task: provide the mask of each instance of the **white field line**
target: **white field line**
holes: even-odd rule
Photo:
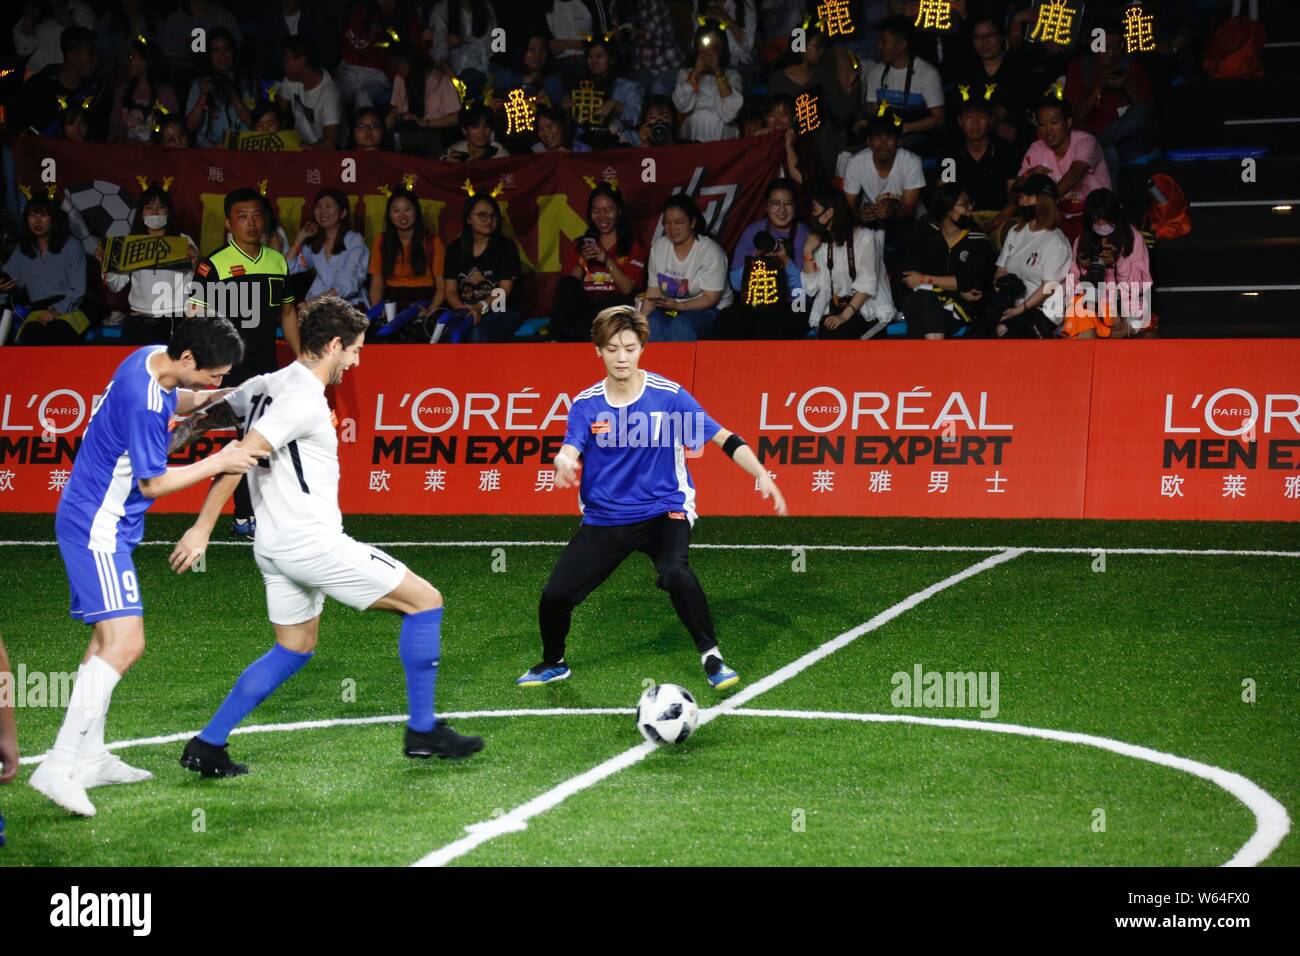
[[[605,715],[635,715],[635,708],[526,708],[521,709],[439,712],[438,717],[446,719],[457,719]],[[405,722],[409,717],[405,714],[350,718],[333,718],[284,723],[245,725],[232,730],[231,735],[270,733],[329,728],[341,726],[361,726]],[[118,750],[141,746],[163,745],[187,741],[201,731],[195,730],[167,735],[117,741],[107,744],[108,750]],[[47,754],[20,757],[20,765],[38,764],[46,759]]]
[[[1148,748],[1088,734],[974,720],[924,717],[904,714],[876,714],[736,708],[721,712],[728,716],[855,721],[873,723],[905,723],[1012,734],[1091,746],[1183,771],[1213,782],[1233,795],[1250,809],[1256,818],[1256,832],[1225,866],[1254,866],[1268,857],[1289,831],[1291,821],[1283,805],[1252,781],[1234,772]],[[634,708],[546,708],[446,712],[443,716],[449,719],[544,717],[600,715],[633,716]],[[324,719],[239,727],[231,735],[294,731],[405,722],[407,714],[398,715]],[[109,750],[184,742],[198,731],[111,742]],[[22,766],[42,763],[46,754],[20,758]]]
[[[470,852],[479,846],[503,834],[526,829],[528,820],[555,807],[568,798],[645,759],[656,748],[648,742],[627,750],[556,786],[499,817],[488,819],[466,827],[467,835],[427,854],[416,862],[414,866],[442,866]],[[1019,550],[1007,550],[986,558],[911,595],[863,623],[841,634],[734,695],[719,705],[701,710],[699,721],[701,726],[795,676],[818,661],[915,607],[933,595],[1020,555]]]
[[[1239,774],[1194,760],[1145,747],[1090,734],[968,719],[933,718],[900,714],[873,714],[756,709],[732,711],[739,716],[856,721],[872,723],[905,723],[1018,735],[1089,746],[1181,771],[1212,782],[1235,797],[1253,813],[1256,821],[1255,833],[1224,866],[1254,866],[1266,859],[1277,847],[1290,830],[1290,819],[1283,805],[1251,780]]]
[[[691,550],[765,550],[789,552],[797,548],[806,551],[855,552],[924,552],[983,553],[1006,551],[1047,554],[1086,554],[1172,556],[1239,556],[1300,558],[1300,551],[1265,550],[1116,547],[1047,547],[1000,545],[877,545],[787,544],[755,543],[751,544],[691,543]],[[366,541],[367,545],[384,548],[403,547],[440,547],[463,548],[488,547],[563,547],[569,543],[564,540],[467,540],[453,541],[431,540],[427,541]],[[0,540],[0,546],[54,547],[58,542],[39,540]],[[251,541],[209,541],[210,546],[252,547]],[[175,541],[152,540],[141,542],[140,546],[175,546]]]

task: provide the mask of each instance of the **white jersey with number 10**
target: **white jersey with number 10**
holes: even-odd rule
[[[266,556],[304,558],[331,551],[342,534],[342,520],[338,502],[338,440],[322,382],[297,360],[285,368],[247,380],[226,399],[242,422],[243,432],[258,431],[270,445],[274,452],[248,474],[256,520],[255,552]]]

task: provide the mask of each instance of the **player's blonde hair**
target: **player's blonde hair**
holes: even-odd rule
[[[621,305],[607,308],[598,313],[593,322],[592,329],[592,340],[597,348],[602,348],[615,336],[625,330],[631,330],[637,337],[643,347],[651,336],[648,321],[634,306]]]

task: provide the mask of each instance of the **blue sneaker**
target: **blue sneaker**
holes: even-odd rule
[[[723,690],[734,686],[740,682],[739,674],[725,664],[720,657],[710,655],[706,660],[704,667],[709,682],[715,690]]]
[[[251,541],[255,538],[256,517],[249,517],[245,519],[236,518],[232,523],[231,528],[231,536],[241,537]]]
[[[542,661],[524,673],[516,682],[518,686],[536,686],[568,679],[571,672],[569,666],[562,661],[558,663],[549,663]]]

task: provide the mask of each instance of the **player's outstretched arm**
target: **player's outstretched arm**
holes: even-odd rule
[[[220,517],[222,510],[239,483],[241,474],[223,474],[211,486],[194,524],[182,537],[169,557],[169,564],[172,570],[178,574],[184,573],[206,551],[212,531]],[[272,450],[265,438],[254,429],[246,434],[241,444],[256,460],[270,454]]]
[[[758,488],[763,498],[772,500],[775,512],[783,517],[788,515],[787,506],[779,489],[748,445],[727,429],[720,429],[711,440],[729,454],[737,465],[757,480]]]
[[[556,486],[563,489],[577,486],[579,472],[582,466],[579,460],[580,450],[573,445],[565,444],[555,458],[556,474]]]
[[[181,416],[187,416],[205,407],[210,407],[215,403],[220,401],[236,389],[235,388],[214,389],[198,391],[180,388],[177,393],[178,397],[177,404],[174,414]]]
[[[207,431],[235,426],[242,420],[224,396],[234,390],[223,390],[223,397],[216,400],[210,400],[176,425],[169,435],[168,442],[168,455],[173,454],[186,447]]]
[[[154,477],[139,479],[138,485],[142,494],[149,498],[156,498],[171,494],[221,474],[242,474],[257,464],[258,456],[250,452],[239,442],[232,442],[223,447],[220,451],[190,465],[169,468],[162,474]]]
[[[10,783],[16,778],[19,768],[19,754],[17,742],[16,723],[11,695],[2,695],[0,699],[0,784]],[[3,642],[0,638],[0,673],[10,674],[6,683],[13,687],[12,671]]]

